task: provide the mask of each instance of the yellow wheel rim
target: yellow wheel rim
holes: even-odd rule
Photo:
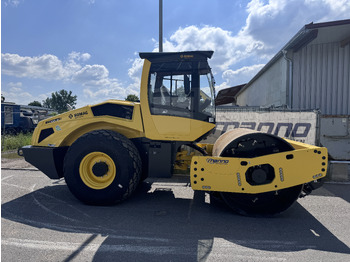
[[[99,189],[103,189],[109,186],[114,180],[116,176],[116,167],[114,162],[107,154],[100,152],[92,152],[84,157],[80,163],[79,170],[80,176],[85,185],[91,188],[99,190]]]

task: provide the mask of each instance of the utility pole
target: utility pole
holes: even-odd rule
[[[159,0],[159,52],[163,52],[163,0]]]

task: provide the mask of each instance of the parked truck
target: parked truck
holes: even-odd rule
[[[31,110],[23,108],[19,105],[12,103],[1,102],[1,123],[2,133],[9,134],[16,134],[21,132],[25,133],[28,132],[32,132],[35,128],[38,122],[38,120]]]

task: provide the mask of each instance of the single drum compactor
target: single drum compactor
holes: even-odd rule
[[[299,197],[308,194],[314,189],[322,185],[321,180],[326,176],[327,164],[327,149],[309,145],[281,138],[276,136],[247,129],[234,129],[223,134],[212,144],[201,142],[215,129],[215,101],[214,80],[208,62],[212,55],[213,51],[194,51],[170,53],[139,53],[144,62],[141,81],[140,102],[109,100],[99,104],[79,108],[41,121],[33,133],[32,145],[21,148],[18,153],[52,179],[64,178],[71,192],[84,203],[96,205],[109,205],[125,200],[134,192],[140,182],[148,177],[171,177],[175,167],[183,167],[189,162],[191,187],[195,190],[202,190],[222,198],[225,203],[238,213],[252,215],[268,215],[282,212],[292,205]],[[197,153],[187,154],[188,148]]]

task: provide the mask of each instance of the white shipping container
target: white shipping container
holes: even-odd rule
[[[220,109],[222,110],[217,110],[216,122],[217,128],[215,135],[215,137],[229,130],[236,128],[246,128],[276,135],[282,137],[301,142],[313,145],[318,145],[318,111],[306,112],[276,111],[258,111],[254,110],[250,111],[241,111]]]

